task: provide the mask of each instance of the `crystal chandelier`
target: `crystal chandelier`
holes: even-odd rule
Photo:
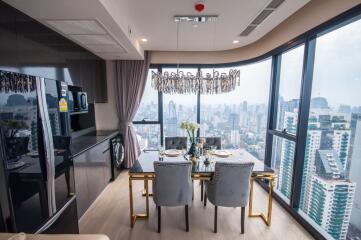
[[[170,72],[166,71],[162,73],[152,71],[152,87],[161,92],[171,94],[195,94],[199,92],[201,94],[216,94],[227,93],[235,90],[236,86],[240,86],[240,71],[235,69],[231,69],[228,73],[224,72],[220,73],[213,68],[213,74],[208,73],[204,75],[200,70],[195,75],[189,72],[186,73],[180,70],[179,69],[178,47],[179,39],[179,25],[180,21],[175,19],[177,23],[177,58],[178,62],[177,67],[177,72]],[[215,46],[215,30],[214,33],[214,37],[213,46]],[[217,20],[213,20],[214,22]]]

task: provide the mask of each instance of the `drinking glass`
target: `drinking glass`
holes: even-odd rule
[[[159,160],[162,161],[164,160],[165,150],[164,146],[161,146],[159,149]]]

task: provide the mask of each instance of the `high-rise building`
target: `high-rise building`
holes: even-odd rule
[[[286,129],[287,129],[285,125],[284,127],[285,119],[285,114],[288,112],[295,112],[295,109],[298,109],[299,104],[299,100],[297,99],[293,99],[288,101],[284,101],[282,97],[280,97],[278,109],[277,118],[277,128],[281,130]]]
[[[311,99],[311,108],[314,109],[327,109],[329,108],[327,99],[323,97],[316,97]]]
[[[352,205],[355,188],[355,184],[347,179],[348,158],[351,140],[351,134],[350,123],[343,114],[326,112],[319,113],[317,109],[310,114],[306,143],[301,194],[301,209],[312,219],[330,234],[334,239],[346,239],[347,231],[350,219]]]
[[[315,173],[315,159],[317,150],[328,150],[332,149],[336,151],[344,169],[346,169],[347,160],[351,136],[350,124],[345,119],[343,114],[321,114],[314,112],[310,114],[305,153],[303,177],[302,184],[301,199],[305,199],[301,203],[301,209],[307,209],[308,200],[310,192],[309,189],[311,182],[311,178]]]
[[[306,212],[310,218],[324,229],[335,239],[346,239],[349,224],[356,184],[346,179],[345,178],[345,170],[337,152],[334,150],[317,150],[315,165],[316,165],[316,174],[312,175],[311,178],[309,192],[310,192]]]
[[[281,192],[284,195],[288,198],[290,198],[291,189],[292,187],[292,178],[294,158],[295,150],[295,143],[286,139],[281,140],[277,142],[276,150],[277,148],[281,148],[281,156],[279,166],[279,174],[278,185],[277,187]],[[291,129],[295,133],[297,125],[297,121],[298,115],[296,112],[286,112],[284,118],[284,125],[287,129]],[[275,164],[278,165],[278,163]]]
[[[178,136],[178,120],[177,116],[176,103],[175,105],[174,101],[170,101],[168,105],[168,115],[166,121],[166,131],[165,136]]]
[[[349,159],[350,159],[347,170],[349,174],[349,179],[357,184],[361,183],[361,176],[360,172],[361,166],[361,114],[352,114],[351,123],[351,141],[350,154]],[[361,233],[361,186],[357,185],[356,187],[353,207],[350,222],[353,228],[356,228]]]
[[[240,115],[236,113],[231,113],[229,114],[228,123],[229,125],[231,130],[234,131],[239,131]]]

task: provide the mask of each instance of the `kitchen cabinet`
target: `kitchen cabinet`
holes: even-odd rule
[[[0,0],[0,69],[15,72],[37,76],[66,82],[70,85],[82,87],[84,91],[88,93],[88,100],[90,103],[107,102],[107,87],[106,78],[105,61],[92,53],[56,32]]]
[[[102,103],[107,102],[107,87],[106,78],[105,61],[91,60],[81,60],[78,65],[76,63],[73,65],[78,66],[79,70],[79,76],[78,74],[79,79],[74,82],[74,85],[82,87],[83,91],[87,92],[88,102],[93,103]]]
[[[110,161],[111,159],[109,145],[109,140],[105,140],[84,152],[74,158],[75,186],[77,199],[78,211],[78,218],[80,218],[86,211],[108,184],[111,176],[111,165]]]
[[[103,157],[104,155],[106,166],[105,164],[103,170],[104,172],[104,182],[108,183],[111,179],[112,178],[111,169],[111,155],[110,148],[108,145],[108,148],[104,151],[103,152]]]
[[[80,155],[75,158],[74,157],[73,163],[74,161],[74,169],[75,187],[76,193],[77,207],[78,219],[82,216],[89,206],[88,185],[87,176],[87,172],[86,155],[84,154],[80,154]]]

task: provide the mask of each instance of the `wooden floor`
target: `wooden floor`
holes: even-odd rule
[[[267,227],[260,219],[246,217],[245,230],[245,235],[240,235],[240,224],[241,208],[218,208],[218,234],[213,233],[213,219],[214,209],[213,205],[208,202],[207,206],[205,209],[200,201],[200,188],[198,182],[195,182],[195,198],[193,204],[190,208],[190,232],[185,232],[184,207],[162,208],[162,231],[159,235],[157,232],[157,218],[156,209],[150,197],[150,218],[147,220],[138,220],[133,229],[130,227],[129,212],[129,203],[128,176],[126,171],[123,171],[115,182],[110,183],[107,187],[81,219],[80,224],[80,232],[85,234],[100,233],[108,235],[111,240],[119,240],[132,239],[136,240],[145,239],[149,240],[154,239],[168,239],[172,240],[189,239],[204,239],[206,240],[217,239],[286,239],[294,240],[299,239],[312,239],[312,237],[284,210],[275,202],[273,204],[273,222],[271,227]],[[133,187],[136,212],[144,212],[145,206],[144,197],[140,196],[144,185],[141,180],[137,184],[136,180]],[[267,195],[256,183],[254,204],[255,210],[265,209],[267,202]]]

